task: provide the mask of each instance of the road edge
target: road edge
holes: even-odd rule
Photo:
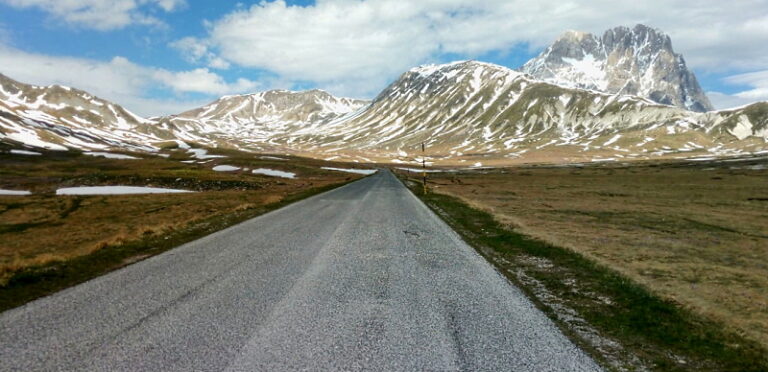
[[[93,253],[61,262],[56,262],[24,269],[14,274],[5,286],[0,287],[0,313],[23,306],[28,303],[48,296],[91,280],[183,246],[196,240],[203,239],[252,220],[299,203],[345,187],[368,177],[366,176],[352,180],[304,190],[290,195],[278,202],[260,206],[250,210],[238,211],[197,221],[182,229],[165,234],[105,247]]]
[[[761,371],[768,370],[768,359],[759,344],[738,335],[725,332],[720,325],[702,318],[676,304],[663,300],[643,287],[609,268],[601,266],[571,250],[551,245],[506,229],[489,214],[471,207],[458,198],[442,194],[423,195],[421,181],[393,172],[413,196],[450,226],[463,241],[470,246],[513,285],[517,287],[560,328],[567,337],[607,370],[720,370]],[[667,343],[650,345],[641,337],[615,337],[607,335],[604,328],[594,326],[586,319],[579,317],[579,312],[586,309],[569,307],[568,301],[561,301],[563,293],[551,289],[566,281],[559,271],[545,277],[532,275],[526,264],[513,259],[518,253],[533,259],[555,259],[546,264],[555,264],[555,271],[562,269],[568,274],[568,264],[602,280],[610,280],[613,287],[625,287],[630,293],[626,297],[633,297],[649,302],[644,317],[659,317],[659,324],[669,320],[677,323],[667,324],[671,329],[657,327],[654,332],[670,338]],[[483,216],[485,221],[470,223],[456,219],[466,212]],[[648,323],[626,324],[624,313],[613,326],[648,327]],[[585,296],[578,289],[566,288],[566,296]],[[503,233],[500,244],[486,235]],[[532,246],[522,250],[513,246],[515,242]],[[601,293],[585,293],[590,297],[600,297]],[[679,348],[687,343],[693,343],[690,349]],[[629,315],[636,316],[633,309],[629,309]],[[446,207],[448,198],[453,206]],[[566,267],[556,267],[564,262]],[[624,310],[620,305],[616,312]],[[607,317],[615,316],[610,312]]]

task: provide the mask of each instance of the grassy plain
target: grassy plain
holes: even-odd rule
[[[297,199],[358,178],[355,174],[323,170],[322,166],[350,167],[345,165],[301,158],[278,156],[272,157],[234,151],[210,151],[227,158],[197,159],[184,150],[167,150],[168,158],[131,154],[142,159],[132,160],[109,159],[64,152],[50,152],[40,156],[0,154],[0,189],[31,190],[32,196],[0,196],[0,295],[3,299],[0,309],[19,304],[19,297],[33,297],[36,292],[29,284],[40,286],[40,281],[52,281],[43,285],[45,294],[59,288],[65,282],[70,284],[141,259],[275,208]],[[79,186],[99,186],[103,185],[153,186],[191,190],[195,193],[127,195],[64,196],[54,194],[57,188]],[[265,168],[296,173],[296,178],[292,179],[253,174],[250,169]],[[63,277],[76,276],[76,280],[62,279],[62,275],[48,274],[70,270],[78,261],[84,274],[72,272]],[[234,165],[242,169],[234,172],[216,172],[211,169],[218,164]],[[86,263],[99,255],[99,262]]]
[[[583,306],[582,312],[598,314],[593,320],[599,323],[622,311],[622,306],[636,308],[658,316],[660,320],[641,326],[634,322],[602,325],[625,344],[651,337],[620,330],[632,326],[647,335],[658,332],[657,341],[645,340],[642,347],[630,347],[638,355],[665,369],[719,369],[728,365],[707,362],[706,353],[725,353],[724,349],[702,347],[697,339],[706,340],[708,332],[715,332],[711,340],[746,348],[744,343],[723,335],[732,334],[768,348],[768,177],[767,160],[762,160],[718,162],[667,162],[630,165],[608,164],[572,167],[538,166],[430,174],[430,187],[435,193],[454,197],[476,210],[490,213],[505,231],[556,249],[564,249],[638,284],[640,289],[682,310],[679,321],[664,322],[666,316],[637,302],[618,302],[616,293],[602,291],[604,284],[592,288],[577,280],[585,266],[568,269],[557,265],[551,257],[526,254],[502,259],[511,262],[514,269],[549,272],[538,280],[546,283],[575,281],[564,292],[583,291],[582,296],[597,298],[590,306]],[[452,203],[447,199],[432,203],[443,210]],[[679,339],[690,329],[690,340]],[[677,347],[663,344],[666,337],[673,344],[678,343]],[[697,318],[710,325],[699,327]],[[675,327],[674,323],[689,324],[684,328]],[[575,308],[584,305],[569,301]],[[744,359],[733,354],[733,360]],[[605,312],[593,310],[602,307]]]

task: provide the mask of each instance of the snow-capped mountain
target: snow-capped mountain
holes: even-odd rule
[[[273,90],[252,94],[225,96],[203,107],[185,112],[175,116],[174,119],[192,119],[204,122],[223,122],[236,125],[250,124],[256,122],[286,121],[307,122],[324,122],[355,110],[368,103],[367,101],[336,97],[322,90],[316,89],[298,92],[283,90]]]
[[[38,147],[59,150],[70,148],[89,149],[121,148],[142,151],[153,150],[152,143],[172,138],[171,134],[155,123],[132,113],[120,106],[77,89],[56,85],[42,87],[23,84],[0,74],[0,139],[5,139]]]
[[[233,143],[244,143],[254,147],[263,149],[265,144],[271,144],[274,138],[284,138],[307,126],[323,124],[363,107],[367,101],[336,97],[324,91],[315,89],[307,91],[296,92],[283,90],[272,90],[253,94],[226,96],[200,108],[188,111],[178,115],[158,119],[162,123],[168,123],[179,138],[206,142],[205,138],[212,139],[216,142],[227,141]]]
[[[695,75],[687,68],[683,56],[674,52],[670,37],[659,30],[638,24],[634,28],[618,27],[608,30],[601,36],[583,32],[569,31],[564,34],[538,56],[525,64],[520,70],[537,79],[568,87],[591,89],[612,93],[641,96],[659,103],[681,107],[692,111],[701,112],[712,111],[713,107],[699,85]]]
[[[224,97],[203,107],[170,117],[143,119],[114,104],[72,88],[27,86],[4,77],[0,93],[0,142],[10,140],[38,147],[91,149],[102,148],[154,151],[161,141],[180,140],[215,147],[233,147],[247,150],[289,153],[326,159],[407,163],[421,157],[420,144],[427,143],[429,161],[436,164],[498,165],[514,162],[569,162],[724,156],[768,152],[768,101],[736,109],[699,113],[632,95],[615,94],[548,83],[521,72],[497,65],[473,61],[463,61],[442,65],[421,66],[406,72],[370,102],[338,98],[318,90],[302,92],[276,91]]]
[[[487,161],[492,158],[496,162],[519,158],[560,161],[599,158],[639,159],[670,154],[684,155],[704,149],[703,153],[719,155],[739,153],[747,148],[757,151],[767,149],[764,138],[768,136],[766,113],[759,114],[768,104],[758,104],[746,109],[717,113],[694,113],[684,109],[656,103],[646,98],[559,86],[533,79],[528,75],[501,66],[473,61],[465,61],[437,66],[422,66],[408,71],[376,97],[370,105],[354,113],[320,126],[310,126],[295,133],[289,144],[312,153],[351,159],[385,159],[407,162],[418,156],[421,142],[425,142],[430,150],[430,157],[437,162]]]
[[[154,151],[158,143],[170,140],[192,141],[211,146],[235,147],[257,149],[275,148],[269,145],[273,137],[285,136],[307,125],[324,123],[366,105],[366,101],[335,97],[321,90],[298,92],[278,90],[245,95],[227,96],[201,108],[188,111],[175,116],[147,119],[139,116],[118,105],[77,89],[56,85],[42,87],[24,84],[0,74],[0,139],[53,150],[65,150],[69,148],[88,150],[113,148],[140,151]]]

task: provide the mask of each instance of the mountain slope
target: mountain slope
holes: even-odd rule
[[[148,120],[132,114],[116,105],[74,89],[59,87],[31,87],[6,79],[0,97],[0,137],[41,147],[108,148],[154,151],[153,143],[163,140],[181,140],[216,147],[231,147],[254,151],[291,153],[313,157],[353,161],[412,162],[422,155],[419,150],[422,142],[427,144],[429,161],[436,164],[501,165],[516,162],[570,162],[705,157],[748,154],[768,151],[768,103],[759,103],[742,108],[717,112],[697,113],[644,98],[555,85],[534,79],[529,75],[500,66],[472,61],[417,67],[405,73],[370,102],[337,98],[318,90],[303,92],[273,91],[254,94],[224,97],[204,107],[173,116]]]
[[[154,143],[170,140],[183,140],[211,146],[234,147],[255,150],[279,150],[272,143],[274,138],[286,138],[301,127],[325,123],[365,105],[366,101],[335,97],[323,91],[317,90],[294,92],[277,90],[246,95],[226,96],[206,106],[169,117],[146,119],[134,114],[120,106],[80,90],[56,85],[44,87],[23,84],[0,74],[0,139],[37,147],[59,150],[71,148],[85,150],[114,148],[138,151],[155,151]]]
[[[413,161],[422,142],[426,143],[434,162],[502,162],[523,159],[534,161],[581,161],[599,159],[642,159],[661,156],[688,156],[692,154],[725,155],[764,150],[765,116],[756,113],[751,119],[743,114],[754,109],[748,108],[728,112],[699,114],[634,96],[610,94],[581,89],[572,89],[535,80],[529,76],[501,66],[471,61],[437,66],[423,66],[407,72],[385,90],[366,108],[321,126],[310,126],[297,132],[290,144],[311,153],[355,159],[372,159],[400,162]]]
[[[313,90],[298,92],[282,90],[272,90],[259,93],[224,97],[198,109],[191,110],[181,114],[159,119],[163,123],[167,123],[178,137],[203,142],[209,140],[216,144],[235,144],[260,149],[267,149],[274,138],[286,137],[308,125],[321,125],[362,107],[369,102],[345,98],[339,98],[321,90]]]
[[[636,24],[635,28],[617,27],[606,31],[601,37],[587,33],[571,31],[565,33],[537,57],[526,63],[520,70],[537,79],[568,87],[591,89],[613,93],[642,96],[659,103],[681,107],[692,111],[701,112],[712,111],[713,107],[701,88],[694,74],[687,68],[683,56],[674,52],[670,37],[659,30]]]
[[[91,149],[121,148],[148,151],[153,150],[151,143],[173,138],[171,134],[151,121],[134,114],[120,106],[77,89],[56,85],[44,87],[23,84],[0,74],[0,139],[6,139],[39,147],[57,150],[64,150],[68,148]]]

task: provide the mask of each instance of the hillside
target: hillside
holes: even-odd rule
[[[21,83],[0,74],[0,138],[37,147],[63,151],[68,148],[85,149],[100,149],[117,148],[140,151],[153,151],[153,143],[174,138],[166,129],[152,121],[141,117],[118,105],[77,89],[56,85],[42,87]]]
[[[5,77],[0,78],[0,140],[13,144],[60,150],[118,149],[153,152],[165,141],[186,141],[208,146],[277,153],[289,153],[317,158],[348,161],[410,163],[421,157],[420,149],[422,141],[427,145],[429,162],[433,164],[478,166],[533,162],[572,162],[617,161],[669,158],[703,158],[745,155],[768,151],[768,103],[758,103],[741,108],[715,112],[699,113],[632,95],[614,94],[548,83],[502,66],[473,61],[463,61],[442,65],[420,66],[407,71],[370,102],[336,97],[319,90],[301,92],[275,91],[224,97],[203,107],[173,116],[148,119],[142,118],[119,106],[76,89],[58,86],[40,87],[23,84]]]
[[[472,61],[465,61],[437,66],[422,66],[408,71],[376,97],[369,107],[320,127],[316,126],[297,132],[298,139],[291,138],[291,144],[333,156],[353,158],[362,157],[388,161],[407,162],[418,156],[421,142],[427,143],[431,160],[437,163],[489,163],[494,164],[524,161],[542,161],[567,162],[680,157],[736,155],[765,150],[766,120],[764,102],[735,110],[707,113],[696,113],[635,96],[610,94],[549,84],[501,66]]]

